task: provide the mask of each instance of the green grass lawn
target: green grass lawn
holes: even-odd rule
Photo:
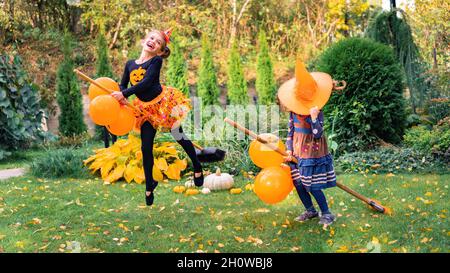
[[[259,200],[253,192],[246,191],[239,195],[232,195],[227,192],[214,192],[208,195],[187,196],[175,193],[171,189],[180,182],[161,183],[156,192],[155,205],[150,208],[144,205],[144,185],[118,183],[104,186],[100,179],[83,180],[73,179],[43,180],[28,176],[0,181],[0,252],[71,252],[71,241],[79,242],[82,252],[266,252],[370,252],[377,249],[383,252],[449,252],[448,190],[450,175],[404,175],[386,176],[340,175],[339,180],[343,183],[393,209],[394,214],[390,216],[374,212],[357,199],[337,188],[325,190],[332,210],[339,217],[334,225],[325,229],[318,224],[318,220],[300,223],[292,221],[303,209],[295,191],[284,201],[275,205],[266,205]],[[243,187],[248,181],[240,176],[235,183]]]

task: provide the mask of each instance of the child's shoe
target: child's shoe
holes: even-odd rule
[[[154,200],[154,194],[152,190],[149,196],[146,195],[148,194],[145,194],[146,204],[147,206],[151,206],[153,204]]]
[[[327,225],[327,226],[332,224],[335,220],[336,219],[335,215],[334,215],[331,213],[325,213],[327,214],[323,214],[320,218],[319,224],[323,225]]]
[[[195,172],[194,175],[194,182],[195,186],[199,187],[203,186],[204,182],[204,178],[203,171],[201,171],[201,175],[198,177],[195,176]]]
[[[319,216],[317,215],[319,215],[317,211],[305,211],[300,215],[293,220],[300,222],[304,222],[308,220],[312,219]]]

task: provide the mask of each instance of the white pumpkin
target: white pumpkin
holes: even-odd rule
[[[214,190],[226,190],[232,188],[234,183],[233,177],[230,174],[226,173],[221,173],[219,168],[217,168],[216,173],[206,176],[204,180],[204,184],[203,186],[213,191]]]
[[[203,187],[201,191],[203,195],[204,194],[209,194],[211,192],[209,188]]]
[[[188,188],[195,188],[195,184],[193,180],[187,180],[189,181],[185,182],[185,187]]]

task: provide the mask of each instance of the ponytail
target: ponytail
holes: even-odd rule
[[[168,48],[170,47],[165,46],[163,50],[162,49],[163,53],[161,56],[164,60],[165,59],[169,57],[171,53],[170,49]]]

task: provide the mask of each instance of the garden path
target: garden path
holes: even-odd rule
[[[8,179],[9,178],[14,177],[21,176],[25,173],[25,169],[23,168],[16,168],[12,169],[0,170],[0,180]]]

